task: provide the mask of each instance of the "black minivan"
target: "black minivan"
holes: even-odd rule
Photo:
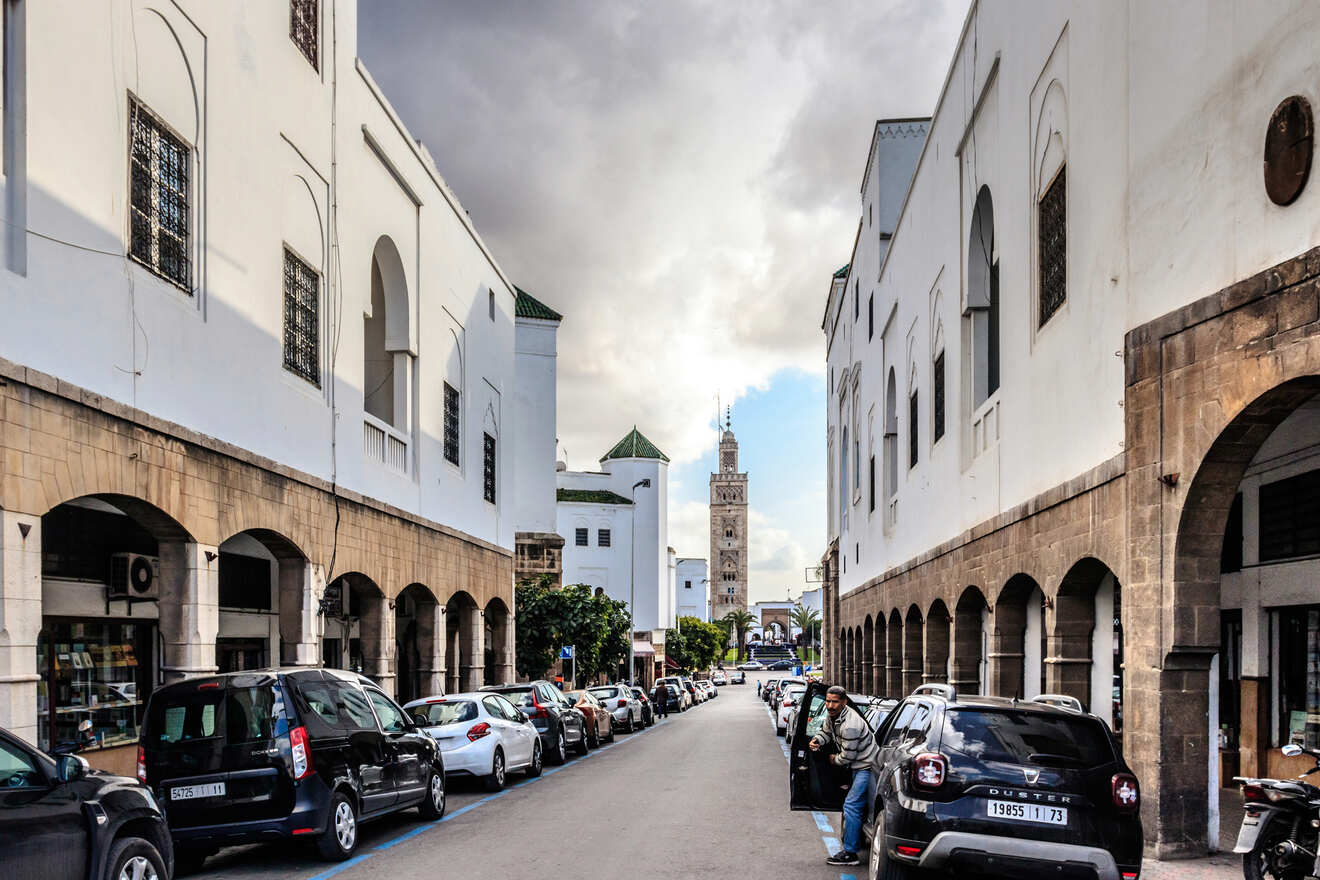
[[[154,790],[165,809],[181,869],[193,870],[220,847],[287,837],[311,840],[323,859],[346,860],[357,848],[359,823],[415,805],[425,819],[440,819],[445,809],[444,771],[438,745],[369,679],[354,673],[325,669],[294,668],[234,673],[190,679],[158,688],[151,694],[140,739],[137,776]]]

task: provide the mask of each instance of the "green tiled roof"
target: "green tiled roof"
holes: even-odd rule
[[[638,458],[646,458],[669,462],[669,458],[634,427],[631,432],[601,458],[602,462],[609,459]]]
[[[608,490],[588,490],[566,489],[557,489],[556,500],[560,502],[574,502],[621,505],[631,505],[632,503],[629,499]]]
[[[561,321],[563,316],[515,285],[516,297],[515,313],[516,317],[557,321]]]
[[[836,279],[843,278],[847,276],[850,268],[850,264],[846,264],[839,269],[832,275]]]

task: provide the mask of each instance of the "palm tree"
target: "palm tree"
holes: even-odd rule
[[[757,622],[756,617],[745,610],[737,609],[728,613],[722,620],[734,629],[737,637],[737,645],[736,662],[742,662],[747,630]]]
[[[808,648],[814,647],[816,640],[816,635],[820,627],[821,621],[819,612],[814,609],[800,605],[795,605],[790,615],[791,623],[802,630]]]

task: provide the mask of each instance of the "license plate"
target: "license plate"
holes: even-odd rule
[[[988,817],[1015,821],[1062,825],[1067,825],[1067,808],[1007,801],[988,801],[987,806]]]
[[[224,782],[176,787],[171,788],[170,795],[172,801],[223,796],[226,792],[226,787]]]

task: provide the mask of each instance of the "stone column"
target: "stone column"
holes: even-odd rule
[[[903,689],[903,634],[901,625],[894,626],[892,622],[887,631],[888,639],[888,650],[886,660],[886,688],[889,698],[901,699],[907,694]]]
[[[445,675],[446,693],[459,693],[462,689],[460,665],[462,661],[463,652],[461,648],[461,625],[462,609],[451,605],[447,610],[445,619],[446,645],[446,671]]]
[[[1023,602],[1000,602],[994,609],[988,659],[989,692],[993,695],[1008,697],[1022,696],[1024,668],[1024,641],[1026,629],[1026,608]]]
[[[373,679],[386,694],[396,695],[395,652],[395,614],[384,596],[368,595],[359,597],[361,612],[359,631],[364,674]]]
[[[932,615],[925,622],[924,653],[924,667],[922,679],[926,683],[943,683],[947,681],[948,673],[950,630],[948,618]]]
[[[979,608],[974,612],[963,610],[955,612],[952,646],[952,678],[951,683],[959,693],[979,693],[982,686],[980,681],[981,641],[981,612]]]
[[[303,559],[280,559],[278,563],[279,591],[280,663],[287,666],[316,667],[321,665],[322,618],[318,615],[319,603],[325,592],[324,570]]]
[[[482,687],[484,675],[484,612],[476,607],[462,609],[460,623],[460,671],[463,690],[474,691]]]
[[[446,694],[445,683],[446,640],[445,607],[437,603],[418,604],[416,624],[421,659],[419,668],[421,688],[423,695]]]
[[[40,516],[0,509],[0,726],[33,744],[37,744],[38,682],[42,678],[36,667],[36,647],[42,621],[41,558],[42,537]]]
[[[924,626],[922,622],[909,620],[905,623],[902,677],[902,696],[909,695],[921,684],[924,672],[923,648],[924,642]]]
[[[1055,600],[1052,624],[1046,642],[1048,657],[1041,659],[1045,666],[1047,692],[1072,696],[1082,701],[1084,706],[1090,707],[1091,663],[1092,636],[1095,627],[1094,596],[1068,596],[1060,594]]]
[[[218,548],[185,541],[161,542],[159,546],[160,584],[159,621],[164,650],[161,668],[167,683],[193,676],[214,674],[218,669],[216,655],[219,616],[218,605]]]
[[[501,681],[511,683],[515,681],[517,676],[515,667],[516,647],[515,620],[511,613],[506,618],[503,643],[499,660]]]

